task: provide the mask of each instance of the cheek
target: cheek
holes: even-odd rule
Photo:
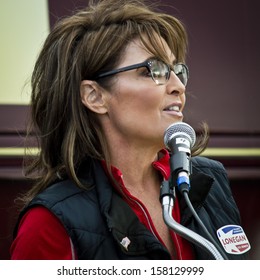
[[[135,86],[132,85],[127,88],[125,83],[123,87],[115,93],[113,93],[113,96],[110,101],[109,108],[109,116],[111,121],[119,130],[119,126],[124,129],[132,127],[139,129],[139,126],[143,127],[143,123],[147,121],[152,122],[156,121],[160,113],[161,104],[162,100],[162,94],[159,92],[154,90],[154,87],[150,88],[149,87]]]
[[[147,83],[141,82],[143,83],[133,80],[122,80],[122,86],[119,85],[118,90],[115,97],[117,105],[123,108],[130,113],[132,112],[135,114],[143,113],[154,110],[159,107],[162,100],[162,93],[158,90],[159,88],[153,86],[155,85],[149,86],[148,81]]]

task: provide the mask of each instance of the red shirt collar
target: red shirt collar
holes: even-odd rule
[[[159,171],[165,180],[168,180],[170,176],[170,167],[169,163],[170,157],[169,153],[166,149],[162,149],[159,153],[159,159],[151,164],[155,167],[154,168]]]
[[[152,166],[157,170],[159,171],[162,176],[165,180],[168,180],[170,175],[170,170],[169,161],[170,157],[169,153],[166,149],[162,149],[159,153],[159,157],[157,161],[152,162]],[[117,168],[113,166],[111,166],[111,171],[113,176],[116,181],[117,182],[122,186],[124,185],[122,179],[122,172]],[[107,166],[105,162],[106,161],[102,161],[102,164],[106,171],[107,173]]]

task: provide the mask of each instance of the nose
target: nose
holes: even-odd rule
[[[178,77],[172,70],[170,73],[170,76],[167,85],[169,88],[169,94],[173,94],[180,95],[185,93],[186,86],[185,88],[185,86]]]

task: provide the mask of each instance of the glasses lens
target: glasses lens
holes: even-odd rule
[[[169,66],[161,61],[157,60],[150,60],[148,63],[151,73],[153,79],[157,85],[160,85],[165,84],[168,79],[170,72]]]
[[[188,79],[188,69],[186,65],[179,63],[181,64],[178,64],[174,65],[173,70],[176,75],[185,86],[187,85]]]

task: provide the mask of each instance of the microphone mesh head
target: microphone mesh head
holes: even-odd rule
[[[191,126],[186,123],[182,122],[178,122],[169,126],[166,130],[164,136],[164,142],[166,147],[168,147],[169,141],[175,136],[183,134],[189,138],[190,138],[190,143],[192,148],[193,147],[195,143],[196,139],[196,135],[194,130]]]

